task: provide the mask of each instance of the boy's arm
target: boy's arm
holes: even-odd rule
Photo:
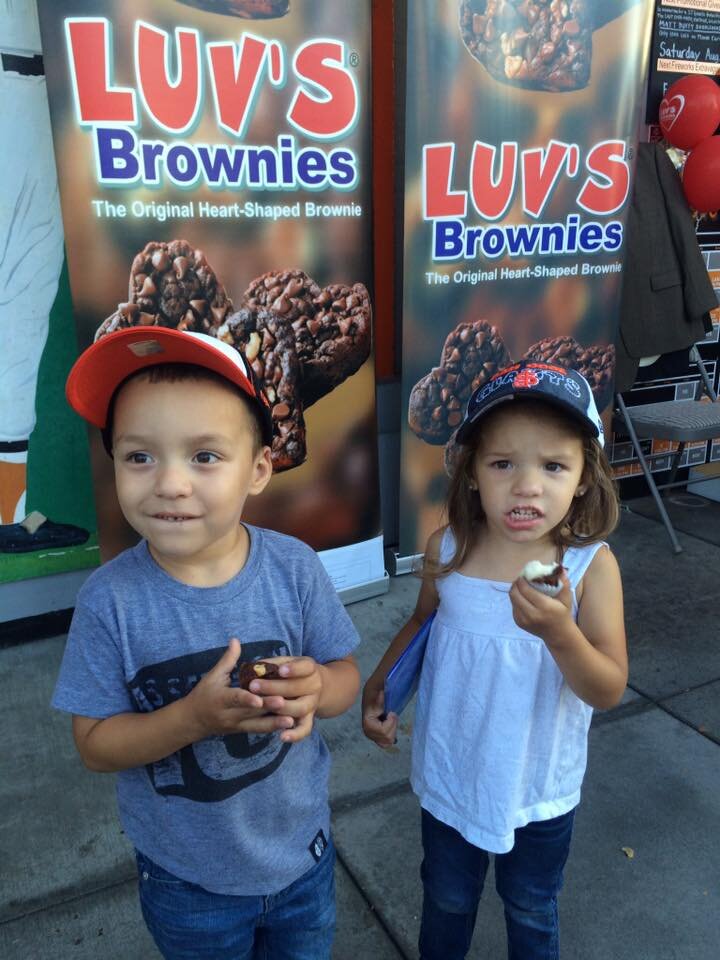
[[[317,665],[322,678],[322,687],[316,713],[319,718],[328,718],[340,715],[352,706],[357,696],[360,685],[360,674],[354,656],[350,655],[346,658]]]
[[[521,577],[514,583],[510,593],[515,619],[518,625],[543,639],[570,687],[577,696],[593,707],[606,710],[616,705],[622,697],[628,679],[628,664],[623,612],[622,586],[617,561],[609,549],[604,548],[597,551],[583,579],[583,590],[579,605],[577,625],[570,614],[570,591],[567,579],[563,573],[564,586],[557,598],[551,598],[535,590]]]
[[[224,655],[187,696],[149,713],[122,713],[103,719],[73,715],[73,733],[77,749],[84,763],[89,769],[99,772],[114,772],[158,761],[187,745],[214,734],[220,736],[238,732],[265,733],[288,728],[293,723],[289,718],[267,713],[275,704],[275,698],[264,699],[253,693],[230,686],[230,675],[239,657],[241,644],[234,638]]]

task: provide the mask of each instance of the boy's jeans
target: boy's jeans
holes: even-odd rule
[[[212,893],[201,887],[176,878],[137,851],[140,899],[144,920],[165,960],[330,960],[335,921],[334,847],[331,839],[319,862],[292,884],[278,893],[270,896],[234,896]]]
[[[495,855],[495,883],[505,907],[509,960],[557,960],[559,953],[557,895],[562,886],[562,873],[568,855],[575,810],[551,820],[532,823],[516,830],[514,848],[508,853]],[[437,820],[422,809],[422,835],[424,855],[421,871],[424,888],[424,897],[419,946],[421,960],[462,960],[469,950],[489,860],[487,852],[468,843],[457,831]]]

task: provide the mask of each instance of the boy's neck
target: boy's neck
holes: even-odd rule
[[[233,579],[245,567],[250,551],[250,535],[244,524],[240,523],[236,533],[231,541],[213,545],[211,549],[202,554],[186,558],[170,557],[158,552],[152,543],[148,542],[148,549],[155,562],[167,573],[176,580],[186,585],[196,587],[214,587],[221,586]]]

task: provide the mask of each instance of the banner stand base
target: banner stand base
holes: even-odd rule
[[[345,605],[386,593],[389,591],[389,576],[387,572],[384,572],[383,577],[379,579],[338,590],[338,594],[343,604]]]
[[[384,553],[385,564],[390,576],[397,576],[410,573],[419,568],[425,554],[421,554],[401,556],[391,548],[387,548]]]

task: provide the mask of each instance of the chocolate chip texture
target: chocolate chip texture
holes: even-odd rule
[[[331,284],[323,289],[300,269],[268,272],[252,281],[244,295],[244,305],[253,310],[268,309],[290,321],[294,330],[298,355],[302,371],[302,400],[305,406],[310,406],[356,372],[369,356],[371,341],[371,307],[368,292],[363,284]]]
[[[452,479],[456,472],[461,454],[465,448],[456,442],[456,430],[444,446],[443,463],[446,475]]]
[[[592,23],[587,0],[460,0],[459,17],[461,34],[468,50],[498,81],[526,88],[557,92],[575,90],[585,87],[590,79],[592,43]]]
[[[531,346],[524,355],[524,359],[540,362],[553,363],[578,372],[588,381],[594,396],[599,412],[605,409],[612,397],[615,362],[615,345],[595,345],[585,348],[571,337],[565,336],[554,338],[546,338]]]
[[[235,347],[243,353],[263,385],[271,405],[273,432],[271,451],[274,472],[278,472],[298,466],[306,459],[306,434],[300,392],[301,371],[296,349],[294,332],[290,321],[270,311],[242,308],[235,313],[231,314],[217,332],[218,337]]]
[[[133,261],[130,273],[128,302],[120,304],[115,312],[103,322],[96,334],[95,339],[121,328],[142,325],[156,325],[216,335],[218,328],[233,309],[233,304],[202,251],[195,249],[183,239],[168,242],[149,242]]]
[[[497,329],[483,319],[459,324],[446,338],[441,355],[440,366],[434,368],[413,387],[409,401],[408,422],[414,433],[428,443],[438,445],[445,444],[462,421],[470,395],[498,371],[511,362],[508,351]]]
[[[181,3],[214,13],[229,15],[247,19],[269,19],[284,16],[289,10],[289,0],[179,0]]]

